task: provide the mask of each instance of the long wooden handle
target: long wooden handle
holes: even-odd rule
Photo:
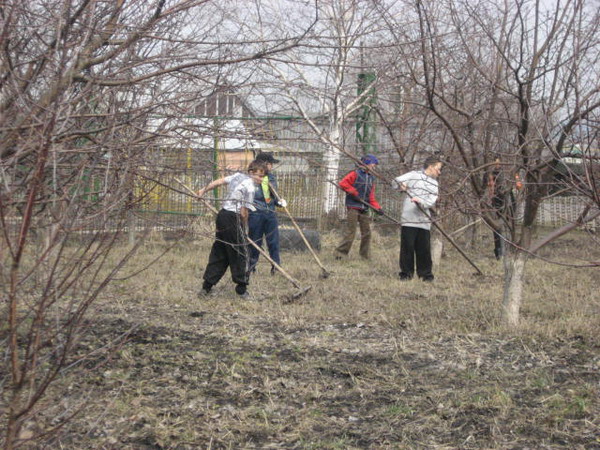
[[[268,255],[268,253],[259,246],[247,235],[247,241],[264,257],[287,279],[298,289],[300,289],[300,284],[292,277],[278,264]]]
[[[418,203],[416,203],[417,207],[428,217],[432,224],[452,245],[463,257],[473,267],[474,267],[479,275],[483,275],[483,273],[475,264],[458,245],[437,223],[437,222],[433,220],[424,208]],[[401,225],[401,222],[396,219],[391,217],[384,213],[383,216],[391,220],[395,223]],[[373,206],[359,198],[358,199],[361,203],[374,210]],[[335,182],[328,180],[328,181],[336,186],[340,189],[345,192],[340,185]],[[411,199],[413,197],[406,191],[404,191]]]
[[[301,229],[289,211],[286,206],[282,206],[287,215],[290,219],[293,225],[301,237],[303,241],[316,261],[319,266],[325,273],[330,273],[324,266],[320,260]],[[269,186],[273,192],[279,199],[281,198],[271,183],[269,183]]]
[[[204,204],[206,206],[215,214],[219,214],[216,208],[210,204],[207,200],[202,197],[198,196],[192,189],[176,177],[174,177],[175,181],[176,181],[180,184],[192,195],[196,198],[200,199]]]
[[[482,221],[482,218],[480,218],[476,220],[450,233],[451,236],[460,234],[460,233],[477,224]]]
[[[246,234],[246,238],[249,243],[264,257],[289,281],[300,291],[292,296],[292,298],[296,298],[306,293],[311,288],[310,286],[306,288],[302,289],[300,286],[299,282],[292,277],[278,264],[259,246],[251,239]],[[180,184],[189,192],[195,197],[201,200],[214,214],[218,214],[218,211],[207,201],[203,198],[198,196],[195,192],[176,177],[173,178]]]
[[[462,249],[453,239],[441,226],[437,224],[437,221],[433,220],[423,206],[419,203],[415,202],[418,208],[431,222],[431,223],[463,257],[475,269],[479,275],[483,275],[483,272],[475,264],[466,254]],[[410,199],[414,198],[408,191],[404,191]]]

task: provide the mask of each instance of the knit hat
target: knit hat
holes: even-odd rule
[[[379,164],[377,157],[371,154],[366,154],[368,155],[364,155],[361,159],[362,164],[366,165],[373,164]]]

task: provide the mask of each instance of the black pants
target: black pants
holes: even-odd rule
[[[494,254],[497,259],[501,259],[500,258],[503,254],[502,243],[503,239],[501,235],[496,231],[493,231],[494,247]]]
[[[430,230],[415,227],[401,226],[400,272],[400,279],[410,279],[414,276],[415,256],[416,256],[417,275],[422,279],[426,281],[433,280],[431,252],[430,243]]]
[[[496,211],[497,217],[500,221],[513,220],[516,209],[516,200],[512,192],[504,195],[500,194],[495,195],[492,199],[492,206]],[[503,254],[503,243],[504,239],[500,232],[493,230],[494,248],[494,254],[497,259],[500,259]]]
[[[208,263],[203,276],[205,289],[209,289],[220,281],[229,266],[233,282],[237,284],[236,291],[238,294],[242,294],[246,291],[246,287],[248,283],[247,245],[242,226],[240,215],[233,212],[221,209],[218,214],[216,220],[216,239],[212,246]]]

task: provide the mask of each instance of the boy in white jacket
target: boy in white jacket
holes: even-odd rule
[[[424,281],[433,281],[432,264],[430,242],[431,219],[428,210],[433,207],[438,197],[438,184],[437,179],[441,173],[443,163],[438,157],[433,156],[427,158],[424,163],[423,170],[409,172],[394,179],[393,186],[407,193],[403,206],[401,221],[402,225],[401,231],[400,268],[400,280],[409,280],[414,276],[415,256],[416,260],[417,275]]]

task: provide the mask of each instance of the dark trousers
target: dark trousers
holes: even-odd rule
[[[502,244],[503,239],[502,237],[497,231],[493,231],[494,247],[494,254],[497,259],[501,259],[499,258],[503,255]]]
[[[433,280],[430,240],[430,230],[415,227],[401,226],[400,272],[400,279],[410,279],[414,276],[415,256],[416,256],[417,275],[422,279],[428,281]]]
[[[367,210],[360,210],[352,208],[347,208],[347,219],[346,228],[341,242],[336,249],[337,252],[346,255],[349,253],[355,238],[357,226],[360,228],[361,238],[359,252],[360,256],[364,259],[369,259],[370,255],[371,229],[370,231],[370,218]]]
[[[492,198],[492,207],[496,210],[498,219],[502,221],[509,220],[513,220],[516,209],[516,200],[511,191],[508,195],[497,195]],[[494,254],[497,259],[501,258],[503,254],[504,238],[498,231],[494,230],[493,232],[494,248]]]
[[[236,291],[239,294],[245,293],[247,284],[248,284],[247,267],[247,245],[243,231],[240,215],[233,212],[221,209],[218,214],[216,220],[216,239],[212,246],[208,263],[203,276],[205,289],[209,289],[220,281],[229,266],[233,282],[237,284]]]
[[[278,220],[275,211],[269,210],[261,210],[250,213],[249,218],[249,236],[258,246],[262,247],[263,237],[265,238],[268,249],[269,255],[276,263],[280,265],[280,245],[278,224]],[[250,246],[250,262],[249,264],[250,270],[254,269],[258,261],[260,253],[256,248]]]

